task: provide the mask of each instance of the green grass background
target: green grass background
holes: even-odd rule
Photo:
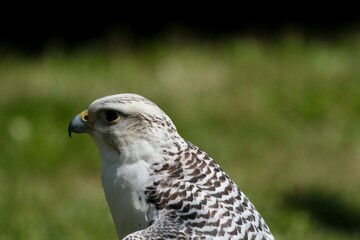
[[[264,217],[277,239],[360,239],[360,35],[352,34],[332,42],[305,38],[298,35],[286,34],[281,37],[270,40],[247,37],[227,39],[219,42],[158,40],[133,48],[125,45],[97,44],[64,51],[57,47],[47,49],[40,56],[32,57],[16,54],[4,54],[0,60],[0,239],[117,239],[99,180],[100,162],[95,145],[87,135],[76,135],[70,140],[67,134],[67,125],[74,115],[85,109],[94,99],[111,94],[129,92],[141,94],[158,104],[173,120],[182,136],[208,152],[222,167],[247,195]]]

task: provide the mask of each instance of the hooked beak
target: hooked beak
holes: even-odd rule
[[[77,133],[86,133],[90,132],[91,128],[89,127],[91,126],[89,122],[88,123],[89,117],[87,110],[84,111],[74,117],[69,124],[68,129],[68,133],[70,138],[71,138],[71,134],[72,132]]]

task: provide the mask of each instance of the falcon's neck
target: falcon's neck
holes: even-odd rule
[[[109,206],[119,238],[121,238],[131,232],[146,228],[148,226],[153,214],[153,207],[147,204],[144,192],[147,185],[148,186],[154,181],[162,177],[158,175],[155,176],[151,174],[153,170],[153,166],[168,160],[169,152],[176,152],[188,144],[180,138],[169,142],[159,142],[158,145],[150,145],[148,141],[143,140],[127,142],[122,144],[118,151],[107,144],[101,145],[98,144],[101,156],[101,177],[107,202]]]

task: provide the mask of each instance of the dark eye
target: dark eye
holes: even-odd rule
[[[110,110],[105,112],[105,117],[107,121],[112,122],[117,120],[121,117],[120,116],[117,112]]]

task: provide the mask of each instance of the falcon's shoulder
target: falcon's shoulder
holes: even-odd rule
[[[153,204],[162,216],[163,219],[167,219],[166,223],[175,223],[177,234],[184,234],[187,238],[192,236],[213,237],[241,237],[246,238],[264,233],[265,238],[267,233],[271,236],[270,231],[263,219],[252,204],[236,185],[212,158],[207,155],[206,153],[190,143],[186,149],[167,153],[171,158],[161,164],[153,165],[153,174],[164,176],[161,180],[154,181],[152,185],[148,186],[145,192],[148,203]],[[162,220],[157,223],[155,218],[155,224],[149,227],[154,230],[159,227]]]

